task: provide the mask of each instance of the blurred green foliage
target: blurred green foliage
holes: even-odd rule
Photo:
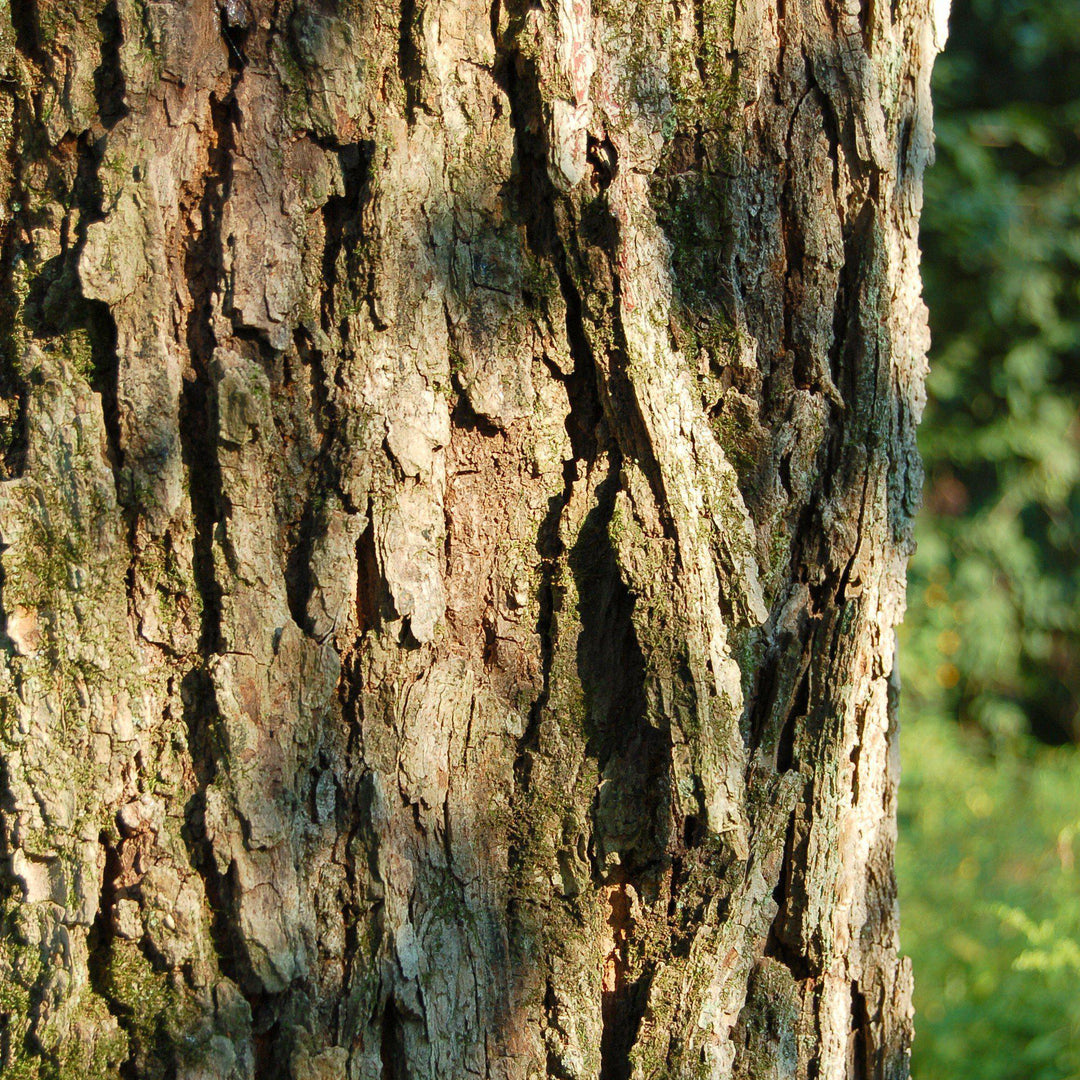
[[[1048,748],[1028,739],[1006,753],[991,752],[982,737],[941,719],[918,717],[902,727],[903,760],[897,864],[901,901],[901,944],[914,963],[916,1024],[912,1080],[1077,1080],[1080,1075],[1080,757],[1074,749]]]
[[[928,172],[923,223],[924,274],[934,345],[921,445],[927,469],[925,513],[911,570],[910,651],[919,658],[914,690],[920,695],[931,674],[947,696],[948,711],[996,736],[1027,727],[1049,742],[1080,741],[1080,246],[1080,0],[958,0],[953,12],[949,43],[934,72],[938,163]]]
[[[904,687],[898,871],[902,909],[902,944],[915,963],[916,1038],[913,1061],[914,1080],[1080,1080],[1080,747],[1080,527],[1080,0],[955,0],[948,47],[934,71],[938,162],[928,175],[923,225],[924,277],[934,339],[928,405],[920,440],[928,471],[900,652]]]

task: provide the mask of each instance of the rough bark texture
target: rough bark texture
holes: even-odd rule
[[[927,343],[917,270],[916,225],[930,141],[929,69],[945,30],[923,0],[249,0],[17,0],[0,12],[4,480],[0,485],[2,555],[0,1052],[5,1076],[355,1080],[906,1077],[911,1028],[910,971],[897,952],[893,647],[920,473],[914,445]]]

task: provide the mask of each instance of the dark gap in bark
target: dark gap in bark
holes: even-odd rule
[[[423,63],[416,39],[416,35],[419,31],[416,0],[401,0],[398,39],[398,72],[405,92],[406,102],[406,116],[410,124],[415,122],[416,111],[419,105],[419,95],[420,83],[423,76]]]
[[[338,156],[343,178],[344,194],[331,196],[322,209],[325,237],[322,265],[322,302],[321,321],[324,332],[332,335],[339,303],[338,289],[346,287],[359,276],[349,272],[359,267],[347,265],[345,275],[339,274],[338,263],[342,255],[350,263],[357,263],[362,240],[362,220],[361,213],[370,176],[370,168],[374,152],[374,142],[366,140],[334,149]]]
[[[311,635],[311,622],[306,611],[312,590],[311,560],[315,542],[325,525],[320,510],[325,494],[317,478],[315,488],[306,497],[300,519],[294,530],[295,538],[287,546],[284,571],[287,604],[293,621],[306,634]]]
[[[538,259],[547,260],[554,269],[566,311],[565,327],[574,370],[564,376],[550,361],[547,365],[551,375],[565,385],[570,406],[565,425],[574,458],[563,465],[564,485],[562,495],[550,498],[548,511],[537,533],[536,548],[542,561],[537,632],[540,642],[542,687],[530,709],[529,721],[519,743],[514,767],[516,799],[530,789],[532,750],[537,747],[540,722],[548,703],[554,652],[553,621],[556,607],[555,584],[564,550],[559,537],[559,524],[574,487],[598,455],[598,430],[602,418],[594,356],[584,326],[581,297],[568,270],[567,255],[558,227],[556,207],[560,198],[547,173],[547,148],[539,74],[535,61],[522,55],[513,41],[505,41],[498,33],[498,9],[493,6],[492,21],[498,50],[492,76],[508,97],[518,170],[508,200],[516,217],[524,224],[528,246]],[[535,4],[513,3],[507,12],[512,22],[524,16]],[[516,845],[510,847],[511,866],[518,857]]]
[[[304,333],[297,331],[294,335],[294,352],[277,352],[271,383],[275,425],[279,431],[287,460],[275,474],[275,499],[277,515],[284,535],[283,573],[289,610],[294,622],[308,635],[312,635],[312,624],[307,610],[314,586],[311,563],[316,544],[327,528],[327,506],[340,487],[331,455],[333,442],[332,425],[326,419],[327,397],[322,375],[322,353],[311,347]],[[308,379],[306,391],[298,393],[296,374]],[[295,374],[291,366],[298,361],[304,370]],[[313,421],[313,431],[307,425]]]
[[[199,787],[185,806],[185,821],[182,832],[193,867],[201,877],[210,914],[210,934],[222,973],[234,981],[242,990],[249,982],[242,958],[243,950],[236,938],[236,922],[229,902],[232,892],[227,876],[218,872],[205,822],[206,790],[217,775],[219,747],[215,726],[218,710],[212,678],[205,669],[197,668],[188,672],[181,683],[184,722],[192,765]]]
[[[97,300],[85,301],[86,307],[85,324],[90,338],[93,371],[92,386],[101,396],[107,442],[106,453],[113,472],[118,500],[133,513],[124,465],[124,453],[121,440],[119,413],[119,362],[116,325],[111,310],[105,302]]]
[[[380,1044],[381,1080],[409,1080],[409,1071],[407,1067],[402,1027],[393,996],[387,1000],[382,1019]]]
[[[777,712],[777,704],[785,690],[785,659],[790,650],[791,635],[785,631],[773,629],[766,653],[754,672],[754,685],[748,695],[744,721],[741,726],[749,751],[756,751],[764,746],[771,733],[772,723]]]
[[[542,102],[535,63],[521,53],[516,38],[521,23],[530,6],[527,0],[509,0],[505,3],[508,24],[506,36],[498,31],[500,0],[493,0],[491,19],[496,52],[492,70],[493,79],[506,95],[510,105],[515,145],[517,155],[518,185],[524,185],[526,172],[531,172],[534,167],[530,159],[539,156],[542,163],[546,148],[546,139],[542,122]],[[536,248],[533,235],[528,235],[530,245]]]
[[[114,968],[117,937],[112,924],[113,906],[126,890],[121,880],[130,869],[126,870],[122,847],[111,843],[106,832],[102,831],[98,839],[105,851],[105,864],[97,914],[88,935],[88,973],[91,987],[102,1000],[128,1038],[128,1057],[120,1064],[117,1075],[122,1080],[139,1080],[144,1076],[165,1076],[174,1073],[176,1062],[175,1044],[166,1026],[165,1015],[153,1017],[153,1030],[147,1028],[130,1002],[117,995],[117,974]],[[167,969],[166,963],[145,938],[124,947],[137,951],[152,969],[159,973]]]
[[[594,801],[594,839],[600,855],[619,852],[619,872],[623,879],[662,866],[674,836],[670,797],[671,753],[670,734],[649,724],[646,690],[646,663],[633,621],[635,599],[624,581],[609,529],[619,483],[621,457],[615,451],[607,476],[596,491],[597,502],[586,518],[567,562],[577,585],[582,632],[577,643],[577,671],[586,699],[584,726],[588,752],[596,758],[600,776],[604,778],[603,797]]]
[[[783,189],[781,200],[781,229],[785,263],[784,282],[785,295],[784,310],[784,347],[792,361],[792,380],[796,388],[814,391],[817,381],[813,357],[797,347],[793,314],[803,308],[804,295],[801,268],[804,255],[804,238],[792,194],[793,188],[789,170]]]
[[[705,0],[693,0],[693,8],[694,26],[697,46],[694,51],[695,62],[699,78],[703,89],[707,86],[708,78],[705,43],[706,29]]]
[[[99,835],[99,842],[104,850],[105,864],[99,896],[98,910],[87,937],[87,967],[91,988],[105,1003],[110,1013],[130,1038],[129,1025],[125,1010],[119,1007],[110,990],[108,971],[109,960],[114,934],[112,923],[112,910],[118,894],[117,882],[123,871],[118,849],[110,841],[108,836],[103,830]],[[126,1080],[134,1075],[134,1049],[129,1043],[129,1056],[121,1066],[119,1075]]]
[[[687,849],[692,849],[699,846],[707,835],[707,829],[700,817],[693,815],[688,815],[683,822],[683,846]]]
[[[182,459],[188,471],[194,531],[193,574],[202,602],[200,649],[204,654],[222,650],[221,589],[214,572],[213,535],[222,507],[222,492],[217,449],[217,424],[214,397],[209,378],[209,364],[218,342],[214,326],[214,296],[220,284],[221,270],[220,242],[222,214],[231,183],[231,155],[234,144],[234,99],[231,94],[222,100],[211,95],[211,112],[214,134],[208,149],[207,169],[197,203],[201,226],[198,232],[188,236],[184,248],[184,271],[192,303],[186,322],[186,344],[191,366],[184,374],[179,413]]]
[[[212,783],[218,772],[213,723],[217,710],[215,693],[211,677],[204,668],[193,668],[182,678],[180,688],[183,720],[187,735],[187,743],[194,774],[200,789],[204,789]],[[202,828],[201,816],[195,813],[192,823],[198,830]],[[201,812],[201,806],[194,808]]]
[[[870,1052],[871,1022],[865,995],[861,991],[857,980],[851,980],[851,1034],[852,1042],[851,1059],[853,1080],[869,1080],[872,1074],[870,1070]]]
[[[326,527],[325,509],[330,487],[323,467],[328,437],[316,430],[313,438],[304,425],[316,412],[306,401],[298,401],[295,383],[290,377],[287,352],[270,348],[264,370],[268,371],[272,420],[280,441],[281,455],[276,458],[270,481],[273,488],[274,507],[279,539],[277,547],[290,616],[303,633],[311,636],[312,629],[306,610],[313,586],[310,563],[316,540]]]
[[[0,258],[2,265],[0,280],[0,397],[4,414],[0,420],[0,479],[12,479],[22,475],[25,464],[27,437],[26,411],[27,407],[26,386],[19,369],[19,353],[21,345],[16,336],[18,321],[18,299],[11,272],[21,248],[15,238],[15,230],[10,223],[5,230]]]
[[[674,927],[678,916],[679,908],[679,884],[685,877],[684,860],[682,852],[677,852],[672,855],[666,911],[666,915],[669,925]],[[679,938],[673,934],[673,939],[669,947],[669,951],[673,957],[680,955],[676,947]],[[684,822],[684,827],[691,822],[697,823],[698,818],[689,815]]]
[[[361,876],[357,872],[357,852],[362,851],[361,859],[368,857],[361,847],[360,838],[367,823],[362,812],[371,798],[367,790],[370,779],[370,773],[353,782],[355,762],[363,755],[357,744],[360,739],[362,678],[355,657],[352,663],[342,667],[348,671],[339,682],[339,696],[343,699],[342,717],[349,730],[346,759],[340,768],[342,805],[348,808],[358,807],[358,812],[346,811],[343,816],[349,821],[346,840],[342,847],[346,889],[342,890],[343,944],[341,992],[332,1005],[333,1024],[339,1044],[348,1044],[362,1025],[368,1023],[368,1018],[358,1015],[356,1002],[351,993],[358,965],[365,963],[362,936],[370,932],[375,941],[382,935],[378,903],[365,910],[355,900],[362,892]]]
[[[494,438],[501,434],[500,428],[486,417],[476,413],[465,395],[459,395],[456,399],[450,417],[453,426],[464,431],[472,431],[489,438]]]
[[[274,1022],[272,999],[254,989],[259,985],[252,971],[244,943],[239,935],[239,921],[235,901],[237,889],[233,870],[224,874],[219,873],[206,827],[206,791],[217,775],[221,749],[216,724],[219,713],[212,677],[203,666],[187,672],[181,683],[182,717],[187,736],[188,749],[198,788],[186,804],[181,834],[189,853],[191,865],[201,878],[210,916],[210,933],[220,972],[233,981],[249,1003],[254,1026],[257,1018],[270,1010],[270,1019],[261,1030],[265,1033]],[[256,1076],[270,1078],[278,1073],[260,1068],[258,1039],[253,1040],[256,1057]]]
[[[547,172],[547,148],[539,74],[535,61],[514,50],[502,51],[497,57],[493,72],[494,78],[509,98],[518,166],[518,175],[512,201],[516,215],[525,225],[527,243],[537,258],[547,259],[555,270],[566,309],[565,326],[574,368],[568,376],[562,376],[549,364],[549,370],[566,385],[571,407],[566,426],[574,457],[579,461],[592,462],[598,456],[597,429],[602,416],[598,392],[595,360],[584,324],[582,297],[569,271],[568,256],[559,228],[557,205],[561,199]]]
[[[875,11],[875,0],[860,0],[859,5],[860,11],[859,15],[860,27],[862,32],[864,48],[868,56],[872,55],[873,35],[873,26]]]
[[[857,717],[857,731],[856,738],[849,755],[849,759],[852,764],[852,794],[851,799],[852,805],[858,805],[860,792],[859,765],[862,747],[862,741],[865,728],[865,710],[859,710]]]
[[[328,527],[327,506],[336,497],[346,512],[357,513],[342,484],[339,465],[333,453],[337,442],[337,409],[327,388],[326,355],[314,345],[309,331],[299,327],[293,333],[293,350],[270,350],[271,363],[270,374],[274,419],[287,459],[275,474],[275,506],[283,537],[283,569],[288,606],[294,622],[308,635],[314,633],[307,609],[314,586],[311,563],[315,546]],[[338,246],[347,233],[347,248],[356,247],[357,239],[347,222],[352,211],[359,217],[358,200],[335,197],[338,204],[347,202],[347,207],[335,206],[330,217],[344,219],[328,227],[328,238],[336,234]],[[324,311],[330,304],[326,297],[334,282],[333,277],[324,279],[323,298]]]
[[[536,549],[541,559],[540,582],[538,593],[539,608],[536,629],[539,641],[542,679],[541,690],[532,704],[526,729],[519,741],[514,767],[516,795],[528,791],[531,780],[532,757],[529,751],[537,746],[539,726],[550,696],[550,683],[554,654],[553,624],[555,607],[555,585],[560,559],[565,550],[559,535],[559,525],[574,483],[579,479],[576,460],[563,462],[564,489],[562,493],[549,499],[548,511],[538,531]],[[510,864],[514,865],[517,854],[516,845],[510,845]]]
[[[219,12],[219,28],[222,38],[227,45],[228,57],[228,67],[238,76],[248,64],[245,46],[251,31],[251,25],[242,25],[240,20],[232,22],[229,17],[229,9],[227,5],[221,4]]]
[[[863,540],[874,458],[881,443],[880,431],[890,424],[889,405],[881,390],[890,375],[881,373],[883,366],[887,367],[891,346],[887,341],[883,348],[877,334],[884,319],[871,304],[873,281],[882,279],[873,224],[876,209],[869,201],[863,209],[870,209],[865,244],[861,246],[861,264],[857,290],[852,290],[854,313],[850,337],[851,349],[854,353],[851,378],[853,388],[849,396],[850,407],[842,417],[838,436],[841,467],[840,480],[847,488],[841,495],[850,506],[857,491],[859,509],[856,521],[856,535],[836,586],[834,603],[846,616],[840,630],[845,628],[849,605],[857,605],[862,592],[860,581],[851,577]],[[894,500],[889,498],[887,511],[894,536],[899,535]],[[830,658],[835,659],[839,633],[832,643]],[[869,464],[862,462],[861,451],[870,454]],[[849,594],[849,583],[855,586]],[[894,482],[890,474],[890,490]]]
[[[798,945],[797,935],[793,941],[787,927],[789,917],[788,900],[793,897],[794,873],[797,863],[795,850],[796,842],[796,817],[793,813],[788,824],[784,845],[784,851],[778,880],[773,892],[773,898],[779,907],[771,925],[762,955],[776,960],[788,968],[794,978],[799,981],[812,978],[813,974],[809,960],[802,955]]]
[[[324,357],[321,351],[316,348],[308,331],[299,327],[294,334],[294,343],[297,357],[302,367],[308,370],[316,416],[316,423],[321,432],[328,433],[332,431],[338,419],[337,408],[331,398],[327,382],[327,373],[323,363]],[[286,371],[286,382],[295,381],[299,372]],[[338,484],[338,493],[345,503],[345,497]],[[356,508],[349,506],[350,512],[355,512]],[[335,482],[340,479],[335,476]]]
[[[844,263],[839,276],[839,285],[834,303],[832,340],[829,352],[829,363],[832,380],[852,409],[856,407],[856,389],[853,370],[857,365],[852,355],[861,345],[858,305],[851,302],[860,294],[860,286],[863,281],[875,206],[868,200],[863,205],[853,222],[843,228]],[[839,431],[843,431],[848,418],[842,414],[839,419]]]
[[[192,560],[193,578],[202,603],[199,649],[203,654],[220,652],[222,648],[221,604],[222,596],[220,583],[216,580],[213,550],[213,535],[217,520],[220,484],[214,429],[213,411],[206,376],[190,381],[185,379],[181,393],[179,415],[182,460],[188,471],[194,532]]]
[[[281,1026],[276,1014],[276,1001],[270,996],[245,994],[251,1004],[253,1020],[252,1046],[254,1062],[254,1076],[261,1080],[275,1080],[291,1076],[291,1071],[287,1063],[277,1051],[277,1038],[281,1030]]]
[[[4,600],[4,592],[6,584],[6,576],[2,556],[12,545],[0,542],[0,651],[6,654],[9,661],[15,657],[17,652],[14,641],[8,633],[8,606]],[[3,867],[4,857],[0,854],[0,883],[4,880],[5,876]],[[0,779],[2,779],[2,765],[0,765]]]
[[[356,599],[358,626],[358,634],[362,635],[368,631],[378,629],[382,622],[383,590],[383,582],[378,562],[372,517],[372,509],[369,504],[367,525],[357,541],[357,595]]]
[[[9,16],[14,32],[16,48],[26,57],[47,69],[51,66],[51,59],[44,51],[41,44],[38,21],[38,5],[41,0],[13,0],[9,6]]]
[[[826,610],[825,620],[821,631],[827,644],[828,672],[832,674],[836,669],[838,656],[841,644],[845,642],[844,626],[847,603],[843,597],[843,587],[852,563],[853,555],[847,561],[838,576],[839,585],[835,585],[836,575],[833,582],[836,594],[829,598],[833,603]],[[827,677],[824,685],[829,685]]]
[[[566,272],[565,259],[558,273],[561,290],[566,308],[566,330],[574,365],[573,369],[564,379],[571,407],[565,425],[575,460],[590,463],[596,460],[602,411],[597,390],[597,377],[593,353],[584,329],[581,298]]]
[[[778,478],[789,500],[793,492],[793,488],[791,470],[791,454],[787,453],[782,456],[778,462],[777,471]]]
[[[847,263],[840,271],[840,278],[836,288],[836,297],[833,302],[833,332],[828,349],[828,369],[835,386],[840,387],[836,380],[840,377],[845,362],[843,358],[848,342],[848,323],[851,317],[848,299]]]
[[[0,1070],[8,1070],[14,1063],[14,1052],[13,1035],[11,1029],[11,1022],[14,1016],[13,1012],[6,1011],[0,1014]]]
[[[808,717],[810,694],[810,666],[808,663],[799,682],[795,698],[782,725],[777,741],[776,750],[776,770],[781,773],[789,771],[795,764],[794,748],[801,721]]]
[[[120,50],[123,40],[123,35],[117,0],[111,0],[97,17],[97,24],[102,36],[100,50],[101,62],[94,75],[95,91],[100,119],[105,129],[110,129],[130,112],[125,102],[126,85],[120,60]]]
[[[591,183],[595,191],[604,191],[609,187],[618,170],[618,155],[617,150],[613,143],[607,138],[600,140],[590,134],[587,138],[587,160],[592,169]]]
[[[603,962],[602,979],[602,1016],[600,1080],[630,1080],[632,1069],[629,1055],[633,1048],[644,1011],[648,980],[644,976],[632,980],[629,958],[629,946],[634,924],[630,911],[630,902],[625,885],[619,885],[609,892],[610,915],[607,921],[613,932],[613,948]]]
[[[490,614],[485,613],[481,623],[484,636],[484,644],[482,658],[485,670],[490,671],[498,667],[497,635]]]
[[[187,319],[186,342],[193,366],[197,373],[203,373],[218,343],[213,324],[213,295],[221,281],[221,217],[231,187],[232,171],[231,158],[235,143],[234,128],[235,98],[231,92],[222,99],[212,93],[210,99],[213,133],[207,149],[207,170],[196,200],[201,225],[198,232],[189,235],[184,246],[184,272],[193,303]]]
[[[900,124],[897,140],[897,164],[898,192],[906,190],[910,164],[911,142],[914,124],[914,118],[910,114],[903,117]]]
[[[274,374],[281,354],[270,344],[266,330],[244,325],[239,322],[238,314],[233,308],[230,312],[232,324],[229,344],[236,354],[260,365],[273,384]],[[230,235],[229,242],[231,247],[233,239]]]

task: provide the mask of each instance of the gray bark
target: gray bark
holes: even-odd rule
[[[2,556],[0,1053],[5,1076],[366,1080],[906,1077],[911,1032],[910,969],[898,954],[893,851],[896,783],[893,653],[920,474],[915,445],[927,346],[915,231],[931,141],[929,70],[945,31],[929,1],[614,0],[18,0],[0,15],[4,477],[0,490]]]

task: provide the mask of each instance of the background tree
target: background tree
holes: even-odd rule
[[[39,0],[13,5],[3,36],[7,478],[0,490],[4,623],[2,1040],[5,1075],[353,1078],[903,1077],[908,1069],[910,972],[896,952],[893,637],[921,474],[914,448],[927,345],[914,239],[930,136],[929,67],[945,33],[927,4],[500,2]]]

